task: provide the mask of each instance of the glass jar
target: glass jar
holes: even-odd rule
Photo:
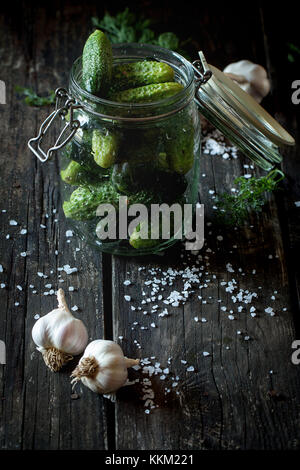
[[[159,252],[179,241],[170,229],[170,237],[163,240],[160,232],[158,239],[151,239],[152,234],[149,230],[149,239],[141,239],[136,230],[125,239],[126,233],[119,237],[120,226],[119,217],[119,196],[126,196],[128,208],[133,204],[143,204],[148,208],[150,228],[151,204],[180,204],[183,210],[184,204],[196,205],[197,199],[197,188],[199,177],[200,127],[198,109],[194,100],[195,92],[194,72],[191,64],[178,54],[153,46],[127,44],[113,47],[115,65],[147,59],[165,62],[174,69],[176,81],[184,85],[183,89],[175,95],[160,101],[140,104],[114,103],[89,94],[81,86],[81,58],[76,60],[70,73],[69,92],[80,107],[73,110],[73,119],[79,121],[80,127],[70,142],[62,148],[58,159],[60,168],[61,193],[64,201],[63,209],[70,225],[83,240],[105,252],[126,255],[140,255]],[[96,214],[99,204],[112,204],[116,212],[116,233],[111,234],[113,239],[100,237],[101,226],[105,233],[104,221]],[[103,155],[103,145],[110,150]],[[66,121],[71,118],[67,114]]]
[[[199,52],[200,59],[192,64],[177,53],[155,46],[143,44],[123,44],[113,46],[114,65],[143,60],[154,60],[166,63],[173,68],[175,81],[184,86],[177,94],[159,101],[147,103],[117,103],[100,98],[85,91],[81,85],[82,70],[80,58],[75,61],[70,74],[69,92],[58,88],[56,108],[42,125],[38,137],[29,140],[28,145],[41,161],[45,161],[60,149],[58,159],[64,212],[69,224],[82,239],[101,251],[123,255],[141,255],[160,252],[174,244],[184,233],[187,220],[184,209],[187,205],[195,209],[198,197],[200,142],[200,129],[199,110],[261,168],[268,170],[281,161],[279,144],[293,145],[294,139],[246,93],[224,74],[212,66],[207,66],[203,53]],[[175,216],[169,220],[169,229],[166,233],[162,227],[163,217],[153,226],[150,212],[153,206],[167,205],[170,210],[175,205],[180,208],[181,226],[175,223]],[[66,123],[55,143],[45,154],[40,144],[53,122],[62,117]],[[129,223],[138,216],[129,211],[138,204],[147,210],[146,239],[142,221],[131,231]]]

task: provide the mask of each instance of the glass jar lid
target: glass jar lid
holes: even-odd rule
[[[294,145],[295,141],[293,137],[260,105],[247,93],[243,90],[229,77],[214,66],[207,64],[203,53],[199,51],[200,61],[193,62],[196,75],[200,74],[199,87],[196,94],[196,101],[199,106],[201,113],[245,154],[262,169],[269,170],[282,161],[279,147],[285,145]]]

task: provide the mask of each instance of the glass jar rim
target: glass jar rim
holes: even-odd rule
[[[140,60],[152,60],[164,62],[171,66],[180,77],[184,87],[183,89],[174,95],[154,102],[138,103],[122,103],[113,101],[93,95],[80,86],[82,56],[78,57],[74,62],[71,69],[69,79],[69,89],[71,94],[82,107],[87,111],[101,118],[130,121],[151,120],[161,118],[177,112],[187,106],[195,96],[195,76],[192,64],[179,54],[159,46],[136,43],[123,43],[112,46],[115,62],[127,59],[126,62]],[[109,113],[97,112],[97,106],[110,111]],[[186,79],[183,84],[182,79]]]

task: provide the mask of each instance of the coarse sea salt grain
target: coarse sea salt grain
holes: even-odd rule
[[[27,252],[22,252],[20,253],[21,257],[26,257],[27,256]]]
[[[70,309],[73,311],[77,311],[78,310],[78,306],[76,305],[75,305]]]
[[[268,307],[263,310],[271,316],[275,316],[275,312],[274,312],[272,307]]]
[[[73,231],[71,230],[67,230],[65,234],[67,238],[68,237],[73,237]]]
[[[21,229],[20,234],[23,235],[27,234],[27,229]]]
[[[130,300],[131,302],[131,296],[127,295],[124,295],[124,299],[129,302]]]
[[[6,286],[6,284],[5,283],[1,283],[0,285],[1,289],[5,288]]]
[[[71,268],[70,265],[65,265],[64,264],[63,269],[66,273],[67,274],[69,275],[78,271],[79,270],[75,267]]]
[[[300,207],[300,201],[295,201],[294,203],[296,207]]]
[[[128,286],[132,283],[131,282],[130,280],[126,280],[122,283],[126,286]]]
[[[18,225],[18,222],[15,220],[10,220],[9,223],[9,225],[14,226]]]
[[[3,267],[1,263],[0,266],[0,273],[3,273]]]

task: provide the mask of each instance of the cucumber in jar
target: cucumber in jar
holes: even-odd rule
[[[172,82],[174,79],[174,69],[165,63],[156,61],[145,60],[141,61],[133,62],[117,65],[113,68],[112,77],[112,84],[109,93],[109,97],[113,97],[113,93],[119,92],[130,88],[134,88],[151,84],[157,83]]]
[[[163,83],[157,83],[134,88],[127,89],[123,91],[113,93],[110,97],[111,100],[122,103],[146,103],[158,101],[168,98],[175,95],[183,90],[183,85],[177,82],[167,82]]]
[[[63,209],[66,217],[69,218],[82,221],[91,219],[95,217],[97,208],[100,204],[109,203],[115,206],[118,206],[119,195],[115,190],[113,186],[110,182],[105,182],[97,185],[81,186],[74,190],[70,197],[69,201],[65,201],[63,204]]]
[[[108,90],[111,82],[113,61],[113,57],[111,43],[105,34],[99,30],[95,30],[89,37],[86,42],[83,50],[82,59],[82,80],[84,88],[89,92],[93,94],[97,94],[100,96],[104,96]]]
[[[116,160],[118,148],[118,136],[104,129],[94,129],[92,136],[92,152],[95,163],[102,168],[106,169],[112,166]]]
[[[165,130],[166,135],[165,146],[165,150],[167,154],[170,170],[174,171],[184,176],[193,167],[194,161],[194,143],[195,135],[193,117],[189,115],[189,111],[184,110],[167,123],[168,125]]]

